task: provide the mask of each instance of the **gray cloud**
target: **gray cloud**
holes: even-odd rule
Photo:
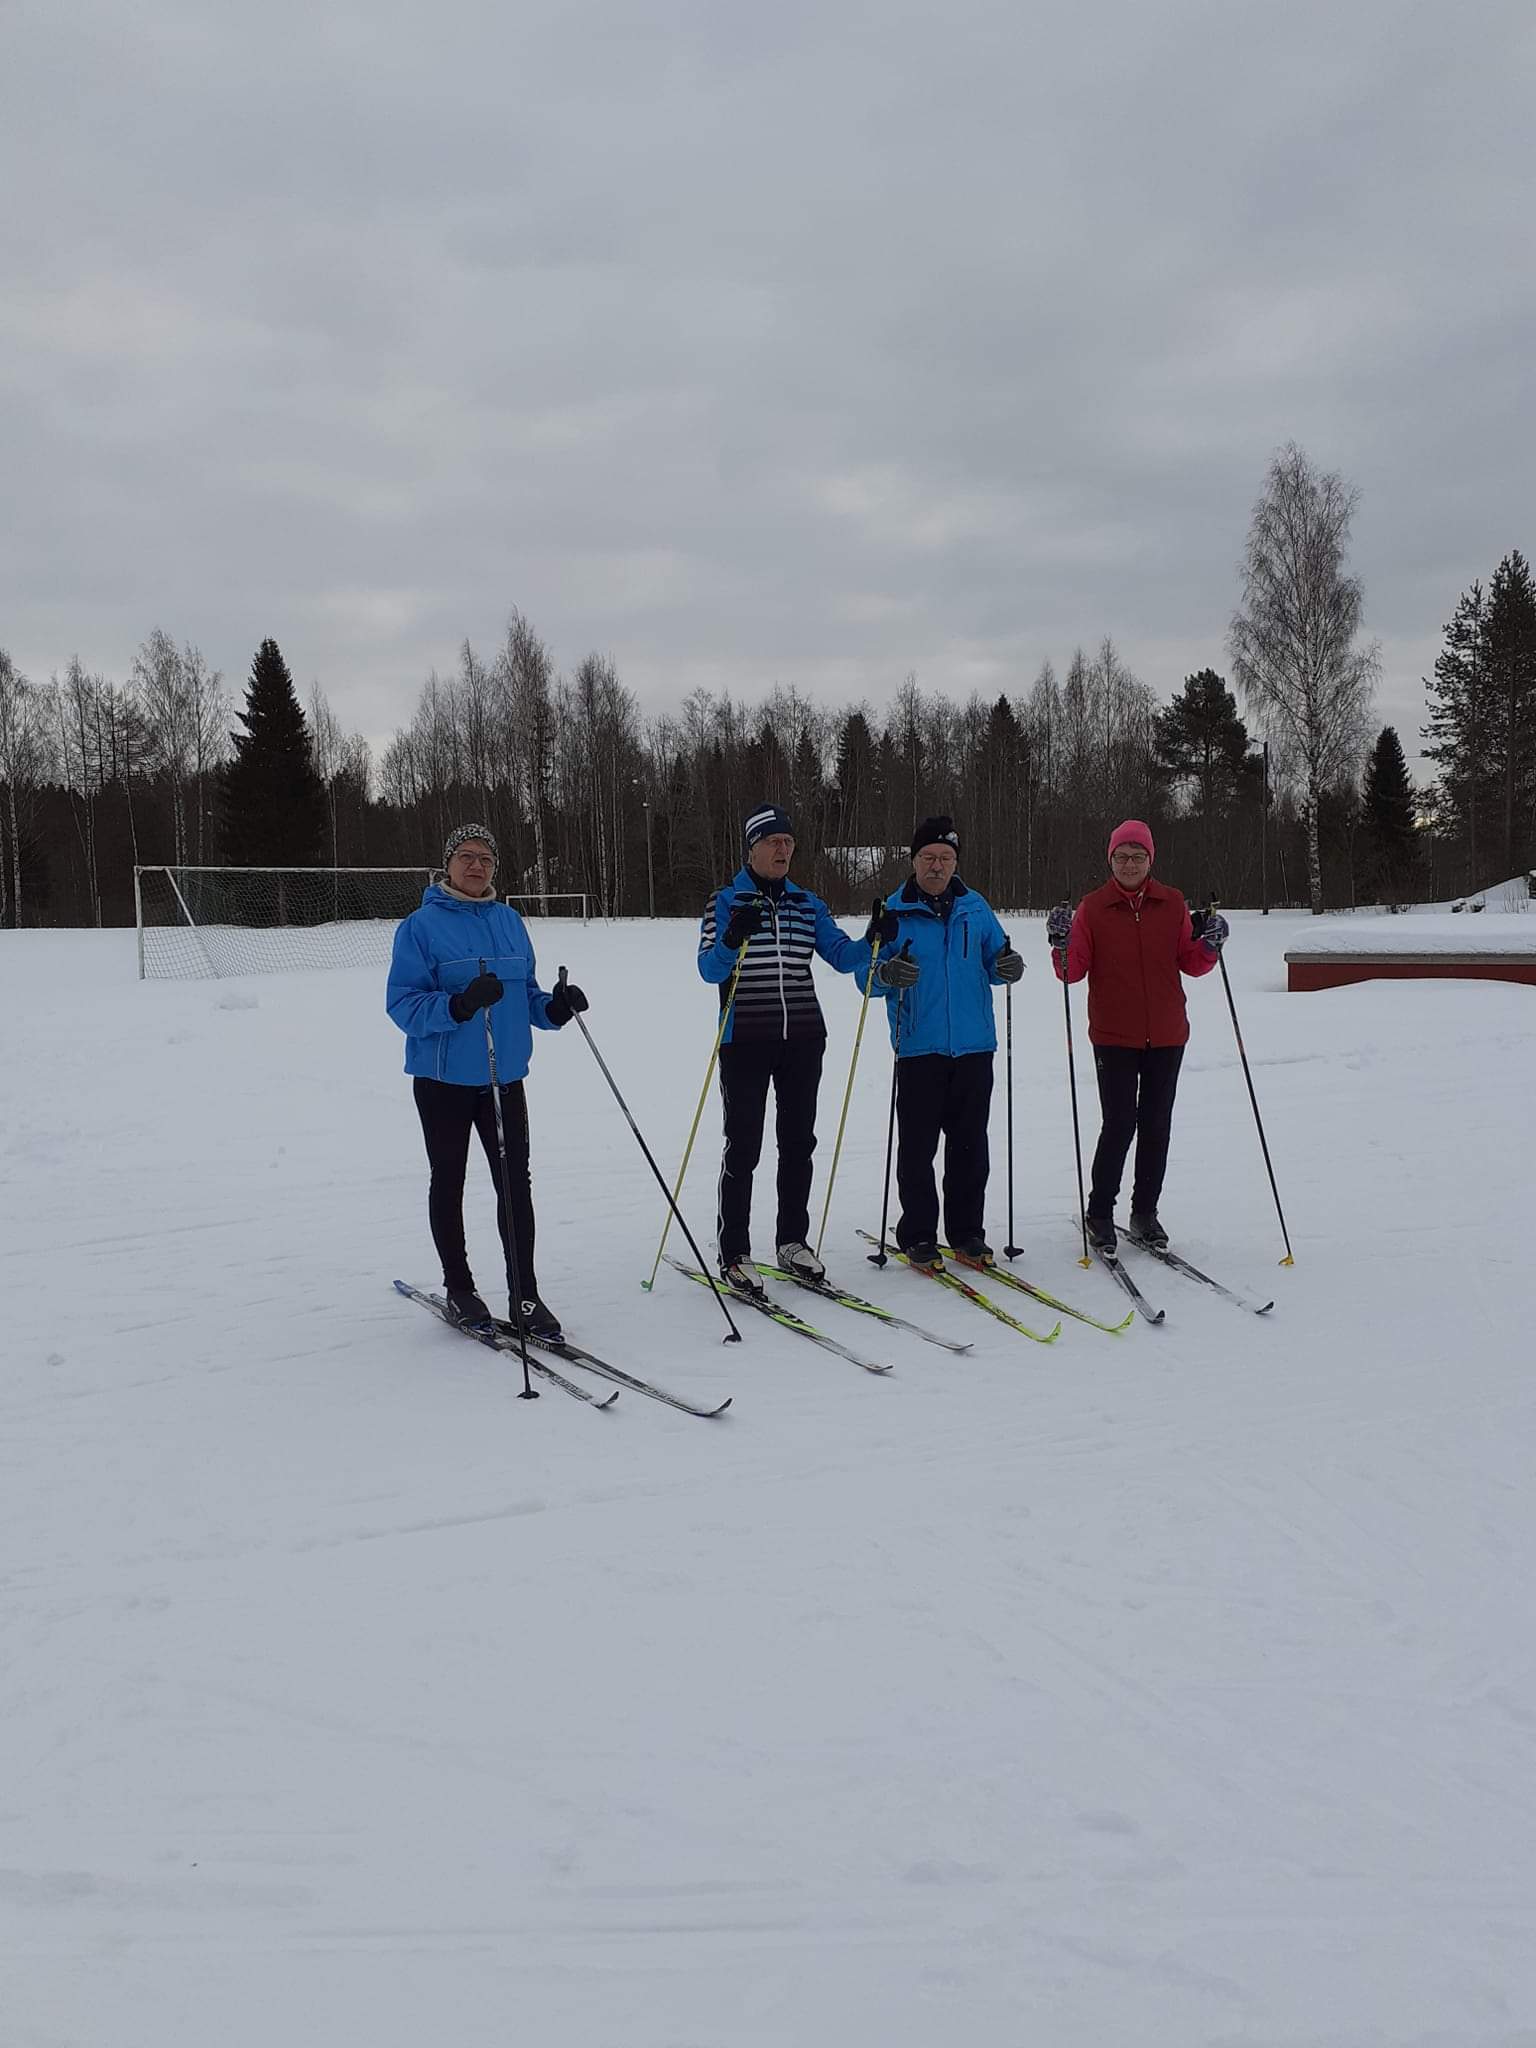
[[[0,641],[36,676],[72,654],[119,675],[152,623],[194,640],[235,678],[271,632],[301,679],[319,676],[348,724],[386,734],[465,635],[489,647],[516,603],[569,665],[596,645],[658,709],[698,684],[884,698],[906,670],[955,692],[1013,686],[1106,632],[1160,690],[1222,655],[1245,521],[1271,449],[1291,437],[1362,488],[1355,557],[1385,657],[1380,713],[1417,732],[1422,675],[1460,588],[1522,542],[1531,446],[1528,128],[1536,42],[1524,0],[1449,10],[1171,1],[1147,5],[674,5],[255,7],[33,0],[5,17],[0,417],[9,483],[0,525]]]

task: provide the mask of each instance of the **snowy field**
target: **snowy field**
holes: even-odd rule
[[[1536,996],[1525,987],[1440,980],[1285,995],[1283,953],[1312,921],[1237,914],[1228,959],[1298,1260],[1282,1253],[1219,977],[1195,985],[1165,1218],[1192,1258],[1278,1298],[1261,1322],[1153,1268],[1167,1325],[1111,1338],[1076,1323],[1043,1350],[898,1267],[876,1276],[853,1232],[877,1225],[889,1054],[872,1018],[826,1247],[834,1275],[976,1346],[960,1359],[796,1296],[842,1338],[896,1363],[877,1380],[754,1318],[731,1350],[710,1297],[673,1276],[643,1294],[661,1216],[644,1164],[576,1030],[537,1039],[531,1102],[544,1290],[578,1338],[694,1397],[734,1395],[727,1417],[702,1423],[628,1394],[602,1415],[556,1392],[519,1404],[513,1370],[392,1294],[394,1274],[435,1284],[419,1136],[377,968],[216,983],[137,983],[132,934],[0,933],[0,1275],[4,1296],[0,1510],[0,2044],[8,2048],[864,2048],[1528,2048],[1536,2041],[1536,1428],[1531,1272]],[[563,956],[592,998],[590,1026],[665,1164],[677,1161],[711,1040],[714,996],[695,977],[691,926],[544,927],[546,980]],[[1039,1282],[1108,1316],[1123,1305],[1105,1273],[1077,1268],[1061,1001],[1037,923],[1009,920],[1030,967],[1014,1002],[1021,1264]],[[857,1010],[850,982],[822,978],[833,1031],[821,1115],[826,1166]],[[497,1270],[489,1181],[472,1161],[471,1251],[488,1292]],[[719,1143],[711,1105],[686,1207],[705,1231]],[[990,1230],[1006,1237],[1000,1060]]]

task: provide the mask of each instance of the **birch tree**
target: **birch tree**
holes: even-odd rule
[[[1378,667],[1377,645],[1359,643],[1364,598],[1360,581],[1346,572],[1346,552],[1357,495],[1337,474],[1316,472],[1301,448],[1290,443],[1274,456],[1251,518],[1241,572],[1241,598],[1230,628],[1233,674],[1264,730],[1289,744],[1300,771],[1310,907],[1315,915],[1323,911],[1320,811],[1325,793],[1344,779],[1354,782]]]

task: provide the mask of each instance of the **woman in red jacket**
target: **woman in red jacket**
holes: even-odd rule
[[[1088,981],[1088,1029],[1094,1051],[1103,1122],[1094,1158],[1086,1221],[1090,1242],[1106,1258],[1117,1255],[1114,1207],[1133,1136],[1136,1152],[1129,1236],[1158,1250],[1169,1241],[1156,1212],[1165,1173],[1177,1079],[1189,1028],[1181,975],[1200,976],[1212,970],[1228,933],[1227,921],[1215,912],[1199,913],[1196,925],[1180,893],[1152,879],[1153,835],[1142,820],[1125,820],[1109,839],[1110,881],[1084,898],[1074,915],[1065,903],[1050,912],[1046,929],[1058,978]]]

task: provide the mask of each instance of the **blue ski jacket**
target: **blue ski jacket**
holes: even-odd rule
[[[504,983],[505,995],[491,1009],[498,1079],[503,1085],[526,1077],[532,1059],[532,1028],[556,1029],[547,1016],[549,996],[537,983],[534,950],[523,919],[511,906],[495,898],[469,903],[434,883],[425,890],[421,906],[397,926],[386,994],[387,1013],[406,1035],[405,1072],[466,1087],[490,1085],[484,1011],[459,1024],[449,1013],[449,999],[480,975],[482,963]]]
[[[893,1046],[897,1045],[897,1025],[900,1020],[899,1057],[938,1054],[952,1056],[995,1051],[997,1042],[991,987],[1001,984],[992,966],[1007,941],[1001,924],[987,901],[956,878],[943,898],[929,899],[912,880],[882,906],[898,917],[897,939],[881,949],[882,960],[910,941],[910,957],[920,968],[919,982],[906,991],[884,991]],[[856,977],[861,988],[868,984],[869,968]]]
[[[837,971],[850,974],[869,961],[869,947],[842,931],[821,898],[786,879],[776,895],[744,866],[727,885],[711,895],[702,918],[697,960],[701,978],[719,987],[722,1007],[737,964],[737,954],[722,943],[736,895],[761,895],[766,907],[762,928],[748,940],[723,1043],[737,1043],[827,1036],[811,972],[812,955],[818,955]]]

